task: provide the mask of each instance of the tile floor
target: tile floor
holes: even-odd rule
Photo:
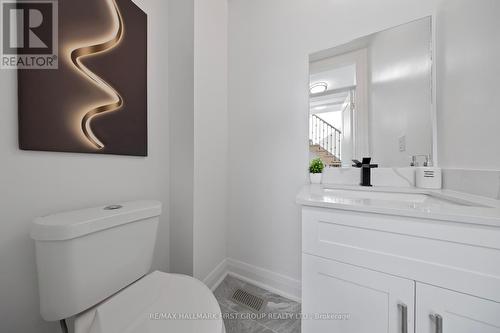
[[[225,318],[226,333],[300,333],[300,321],[299,316],[301,309],[300,303],[295,302],[248,283],[242,281],[232,276],[227,276],[214,292]],[[266,306],[260,313],[256,313],[230,300],[233,293],[238,287],[264,299],[268,302]]]

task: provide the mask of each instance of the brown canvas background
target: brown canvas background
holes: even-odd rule
[[[147,15],[130,0],[116,0],[122,14],[124,25],[124,34],[120,44],[113,49],[100,54],[82,58],[82,62],[92,71],[97,74],[117,90],[124,99],[124,106],[119,110],[94,117],[91,123],[93,132],[106,146],[102,149],[97,149],[86,140],[80,127],[81,118],[91,104],[110,102],[109,96],[76,71],[70,59],[70,53],[73,48],[80,47],[111,30],[113,24],[112,15],[105,0],[59,0],[59,70],[18,70],[19,143],[21,149],[34,150],[110,154],[147,156]]]

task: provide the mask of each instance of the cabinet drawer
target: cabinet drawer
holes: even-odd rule
[[[326,209],[303,208],[303,252],[360,266],[402,277],[440,286],[493,300],[500,301],[500,265],[494,264],[500,262],[500,232],[498,228],[477,226],[439,221],[341,211]]]

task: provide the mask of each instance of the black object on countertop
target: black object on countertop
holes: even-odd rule
[[[353,163],[353,167],[360,168],[361,170],[361,178],[360,185],[362,186],[371,187],[371,168],[378,168],[378,164],[371,164],[371,157],[364,157],[361,162],[357,160],[352,160],[354,164]]]

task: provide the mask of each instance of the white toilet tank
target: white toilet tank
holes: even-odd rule
[[[68,318],[93,306],[125,287],[149,272],[151,265],[156,236],[158,217],[161,213],[161,203],[157,201],[137,201],[55,214],[35,219],[31,234],[36,243],[36,254],[40,299],[41,316],[49,322]]]

